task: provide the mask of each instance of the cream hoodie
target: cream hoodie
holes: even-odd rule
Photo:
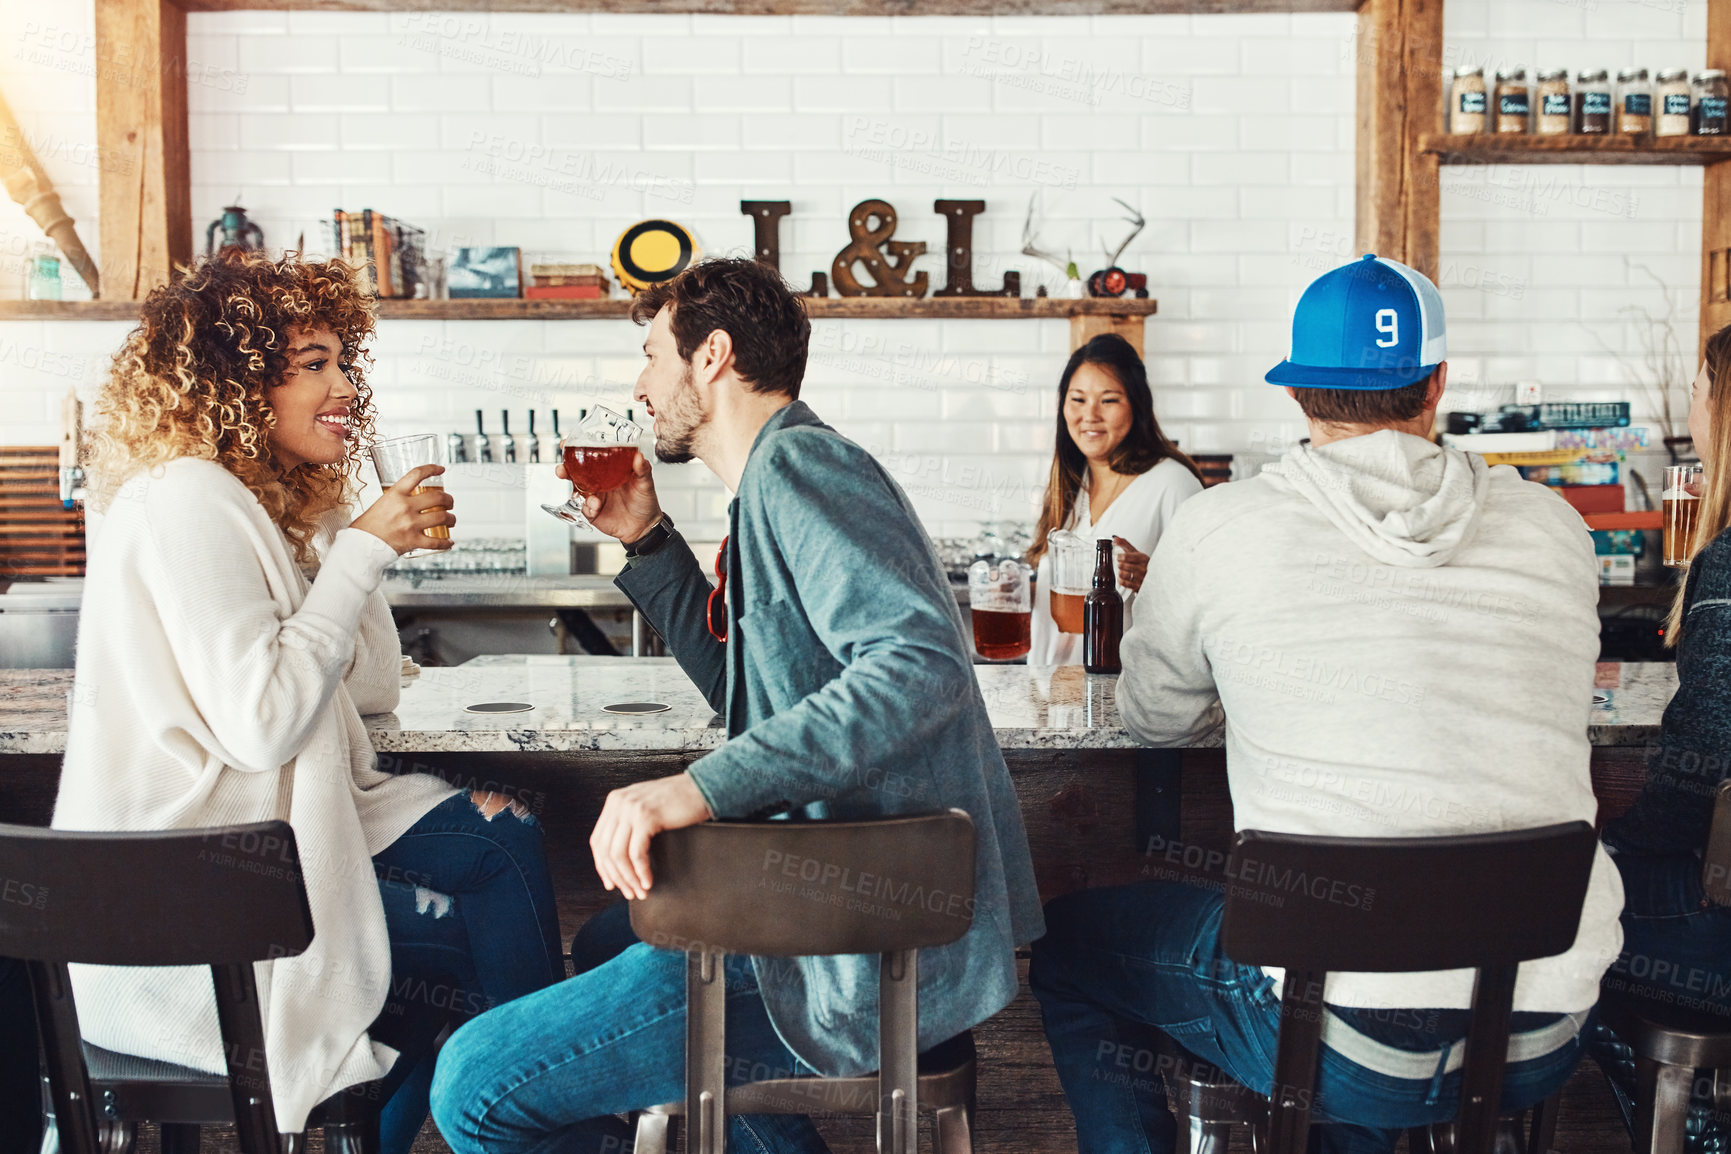
[[[1117,701],[1126,725],[1156,747],[1189,744],[1225,721],[1229,781],[1237,828],[1351,837],[1433,836],[1522,828],[1595,817],[1587,732],[1598,639],[1596,568],[1591,541],[1579,516],[1557,495],[1479,457],[1388,430],[1323,446],[1300,445],[1255,478],[1210,489],[1181,505],[1153,556],[1136,622],[1124,639]],[[1599,849],[1576,942],[1568,953],[1521,966],[1515,1010],[1576,1012],[1596,1003],[1600,977],[1620,950],[1622,891],[1616,869]],[[1462,1008],[1470,1004],[1472,972],[1462,970],[1390,975],[1331,974],[1325,997],[1333,1004],[1377,1008]]]

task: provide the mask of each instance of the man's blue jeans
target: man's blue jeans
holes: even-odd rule
[[[572,956],[579,973],[560,984],[493,1010],[459,1028],[440,1053],[432,1091],[432,1115],[455,1154],[629,1154],[634,1134],[619,1114],[683,1099],[686,1008],[685,954],[652,947],[634,938],[622,902],[591,919],[573,943]],[[725,963],[727,1072],[731,1083],[815,1073],[785,1046],[770,1023],[749,958],[728,956]],[[823,1154],[827,1149],[808,1117],[793,1115],[730,1118],[730,1148],[755,1154]]]
[[[529,812],[505,808],[486,818],[465,791],[445,800],[373,859],[391,944],[392,990],[372,1033],[376,1039],[403,1051],[382,1084],[388,1099],[381,1115],[382,1154],[406,1154],[429,1112],[428,1095],[434,1068],[431,1024],[452,1016],[460,1020],[560,981],[564,968],[554,894],[544,855],[541,826]]]
[[[1080,1154],[1167,1154],[1182,1148],[1162,1085],[1157,1029],[1244,1085],[1265,1093],[1271,1089],[1280,1007],[1271,979],[1256,967],[1238,965],[1225,955],[1218,940],[1225,896],[1215,890],[1175,883],[1140,883],[1073,893],[1046,905],[1047,935],[1033,944],[1030,984],[1041,1005],[1047,1038],[1076,1123]],[[1395,1079],[1345,1060],[1325,1046],[1321,1057],[1314,1118],[1335,1123],[1319,1128],[1324,1151],[1358,1154],[1393,1151],[1401,1129],[1453,1118],[1459,1105],[1460,1073],[1427,1080]],[[1502,1102],[1506,1111],[1520,1110],[1550,1095],[1566,1081],[1580,1054],[1580,1037],[1549,1055],[1508,1067]],[[1422,1026],[1409,1031],[1416,1051],[1439,1049],[1463,1036],[1464,1031],[1446,1035]],[[1402,1011],[1403,1019],[1423,1024],[1432,1015]]]

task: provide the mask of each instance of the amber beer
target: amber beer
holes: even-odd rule
[[[1065,593],[1054,590],[1050,595],[1050,613],[1057,628],[1061,633],[1078,634],[1083,633],[1085,593]]]
[[[428,479],[411,491],[413,495],[418,495],[431,492],[443,492],[442,480],[436,476]],[[444,525],[436,525],[423,530],[427,536],[440,539],[450,539],[449,527]],[[421,512],[443,511],[435,507],[421,510]]]
[[[1687,567],[1692,555],[1696,520],[1700,505],[1699,491],[1702,473],[1701,465],[1667,466],[1664,471],[1665,480],[1661,498],[1663,535],[1663,565],[1676,568]]]
[[[567,477],[572,483],[577,493],[588,496],[606,493],[618,488],[631,478],[638,450],[635,445],[584,446],[567,444],[563,452],[563,463]]]
[[[971,612],[976,648],[980,655],[990,660],[1009,660],[1024,656],[1031,651],[1031,611],[1007,611],[973,608]]]

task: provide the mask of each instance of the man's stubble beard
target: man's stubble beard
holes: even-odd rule
[[[687,363],[682,374],[679,389],[667,407],[656,415],[655,456],[663,464],[684,464],[695,459],[695,435],[709,417],[695,393],[693,369]]]

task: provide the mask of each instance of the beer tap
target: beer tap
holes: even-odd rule
[[[452,432],[447,435],[447,460],[451,463],[466,463],[468,459],[466,439],[464,435],[458,432]]]
[[[477,423],[476,460],[482,463],[491,463],[493,459],[489,438],[484,429],[483,411],[477,408],[476,413]]]
[[[535,427],[535,410],[531,409],[528,414],[529,454],[529,463],[540,463],[540,450],[539,441]]]
[[[516,463],[517,459],[516,439],[510,434],[508,409],[502,411],[501,457],[505,463]]]

